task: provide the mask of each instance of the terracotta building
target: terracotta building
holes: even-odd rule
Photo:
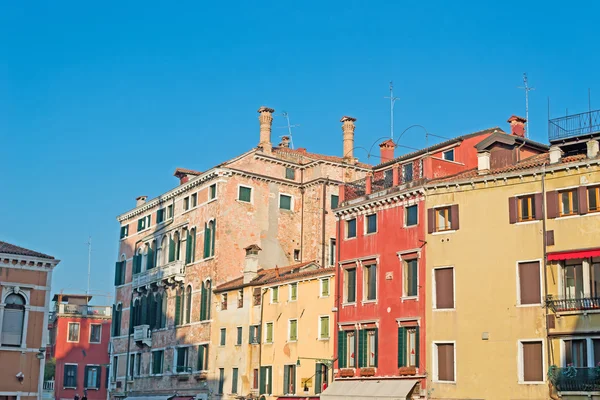
[[[53,268],[59,263],[54,257],[0,241],[0,400],[11,400],[40,399],[42,395],[44,373],[46,342],[46,331],[48,318]]]
[[[73,399],[76,393],[81,397],[86,393],[89,400],[106,399],[109,379],[109,356],[108,352],[110,340],[111,314],[111,306],[89,305],[92,296],[73,294],[56,294],[53,299],[55,306],[50,319],[50,350],[55,360],[55,376],[54,395],[56,399]]]
[[[331,211],[338,203],[339,185],[365,176],[369,166],[358,162],[353,156],[354,118],[343,117],[343,157],[327,156],[289,147],[289,138],[284,137],[277,147],[271,143],[272,108],[260,107],[259,112],[260,133],[257,147],[203,172],[181,169],[174,172],[181,182],[179,186],[149,201],[145,196],[139,197],[135,208],[119,216],[120,230],[120,243],[115,276],[116,295],[113,313],[112,342],[111,397],[138,396],[151,393],[168,396],[175,394],[208,396],[218,390],[218,372],[213,365],[202,366],[207,371],[196,378],[192,373],[197,371],[200,345],[209,344],[211,354],[212,307],[216,300],[211,289],[238,276],[245,261],[245,248],[254,243],[262,248],[257,260],[264,269],[311,260],[323,265],[335,263],[335,219]],[[132,378],[129,367],[131,356],[138,357]],[[181,346],[192,348],[188,352],[176,350]]]

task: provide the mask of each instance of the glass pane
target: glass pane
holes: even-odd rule
[[[367,216],[367,233],[372,233],[376,232],[377,228],[377,215],[375,214],[373,215],[371,215]]]
[[[416,330],[414,329],[408,329],[407,332],[407,348],[408,354],[409,366],[416,366]]]
[[[280,208],[282,209],[291,210],[291,197],[286,195],[280,195]]]
[[[352,219],[347,222],[347,237],[352,238],[352,237],[356,237],[356,219]]]
[[[438,230],[445,230],[449,229],[449,225],[447,219],[447,215],[448,209],[445,208],[437,210],[438,218],[438,222],[437,226]]]
[[[413,205],[406,208],[407,216],[407,220],[406,225],[408,226],[412,226],[417,224],[418,222],[418,207],[417,205]]]
[[[354,367],[355,365],[355,359],[354,355],[355,345],[355,338],[354,334],[348,334],[347,341],[347,363],[349,367]]]
[[[593,297],[600,297],[600,264],[593,264],[592,266],[591,283],[591,293]]]
[[[376,350],[375,345],[375,336],[374,332],[370,331],[368,333],[368,366],[370,367],[374,367],[375,365],[375,354]]]
[[[597,188],[593,187],[595,188],[588,188],[588,207],[590,211],[596,211],[598,208],[598,200],[596,195],[597,193]]]
[[[404,180],[405,182],[409,182],[413,180],[413,165],[411,164],[405,164],[403,167],[404,176]]]

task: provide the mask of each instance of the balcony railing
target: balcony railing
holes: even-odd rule
[[[548,298],[547,303],[548,307],[555,312],[582,311],[593,310],[600,310],[600,297],[588,297],[586,298],[570,298],[560,299]]]
[[[558,391],[563,392],[579,392],[600,391],[600,367],[590,368],[577,368],[573,367],[559,368],[552,367],[549,372],[549,378]]]
[[[111,307],[103,306],[96,306],[82,305],[72,304],[58,303],[55,308],[55,313],[58,314],[79,315],[84,316],[100,316],[111,317]]]
[[[600,110],[596,110],[583,113],[566,116],[549,120],[548,125],[548,133],[550,141],[570,138],[587,135],[598,132],[600,132]]]
[[[172,279],[177,280],[184,277],[185,268],[183,260],[176,260],[162,266],[156,267],[134,275],[133,278],[133,286],[137,287],[164,280]]]
[[[54,391],[55,383],[55,381],[54,380],[50,380],[48,381],[44,381],[43,384],[43,390],[46,391]]]

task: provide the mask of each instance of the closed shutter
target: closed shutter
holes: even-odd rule
[[[519,263],[518,267],[519,271],[520,304],[537,304],[541,303],[540,267],[539,262],[529,262],[527,263]]]
[[[112,307],[112,315],[111,313],[112,319],[112,328],[111,330],[112,336],[117,336],[116,333],[116,307],[114,304]]]
[[[529,382],[527,381],[541,382],[543,379],[542,350],[542,342],[530,342],[528,343],[522,343],[523,349],[523,359],[524,381]]]
[[[346,339],[346,332],[342,330],[341,330],[339,331],[338,332],[338,367],[341,368],[345,368],[346,366],[346,344],[347,346]]]
[[[238,368],[233,368],[232,385],[232,393],[234,393],[234,394],[238,392],[237,387],[238,389]]]
[[[322,381],[322,364],[317,362],[315,365],[315,394],[319,394],[321,393]]]
[[[207,291],[204,284],[203,284],[201,288],[201,300],[200,319],[201,321],[206,320],[206,310],[207,306],[206,301]]]
[[[209,231],[208,226],[205,222],[204,237],[204,258],[206,258],[210,257],[210,229]]]
[[[459,206],[457,205],[453,205],[450,207],[451,229],[454,230],[458,230],[460,226],[459,217]]]
[[[509,223],[512,224],[516,223],[518,220],[518,209],[517,205],[518,199],[515,197],[511,197],[508,199],[509,205]]]
[[[4,308],[4,315],[2,327],[1,343],[4,345],[11,345],[20,346],[22,341],[22,333],[24,321],[24,309],[16,309]]]
[[[406,361],[407,359],[406,348],[407,350],[406,333],[406,328],[402,327],[398,327],[398,367],[403,367],[407,365]]]
[[[101,369],[100,367],[96,367],[97,371],[96,378],[96,388],[100,389],[101,385]]]
[[[329,294],[329,279],[325,279],[323,280],[322,281],[322,295],[324,296],[328,296]]]
[[[445,268],[441,269],[435,269],[436,305],[436,309],[441,309],[454,308],[453,269],[451,268]]]
[[[537,220],[541,220],[544,218],[543,213],[543,195],[540,193],[538,193],[534,195],[534,218]]]
[[[555,245],[555,243],[554,230],[550,230],[546,231],[546,244],[547,246],[551,246]]]
[[[260,367],[260,374],[259,393],[260,395],[267,394],[266,391],[266,367]]]
[[[583,215],[588,213],[588,200],[587,187],[585,186],[581,186],[577,188],[578,206],[578,210],[579,214]]]
[[[358,367],[366,367],[367,363],[367,331],[363,329],[358,331]]]
[[[141,302],[141,317],[139,321],[138,319],[138,325],[144,325],[148,323],[148,315],[147,310],[148,306],[147,305],[148,301],[146,296],[143,296]]]
[[[188,231],[186,242],[186,264],[191,262],[192,256],[191,258],[192,250],[192,237],[190,233]]]
[[[163,293],[162,303],[161,316],[161,328],[165,328],[167,324],[167,317],[166,319],[167,313],[167,304],[168,298],[166,293],[167,292]]]
[[[374,331],[374,343],[375,341],[374,350],[374,366],[377,367],[378,365],[378,328],[375,328]]]
[[[154,329],[156,326],[156,300],[155,296],[151,295],[150,296],[148,300],[148,324],[150,328],[150,329]]]
[[[206,304],[206,319],[210,320],[211,316],[211,305],[212,285],[210,281],[207,284]]]
[[[115,274],[114,285],[117,286],[121,285],[121,273],[122,263],[120,262],[116,262],[115,265]]]
[[[551,219],[559,217],[558,216],[558,195],[557,191],[548,191],[546,194],[546,208],[547,218]]]
[[[213,222],[212,232],[211,239],[212,242],[211,247],[211,256],[214,256],[215,252],[216,231],[216,218]]]
[[[407,267],[410,268],[411,273],[409,275],[410,280],[409,282],[409,286],[411,291],[410,294],[414,296],[418,295],[417,278],[418,280],[418,261],[416,260],[411,260],[407,262]]]
[[[438,370],[438,380],[443,381],[454,381],[454,344],[437,344]]]
[[[181,304],[181,296],[180,294],[176,294],[175,299],[176,304],[175,305],[175,311],[174,322],[175,326],[178,326],[180,324]]]
[[[415,364],[417,368],[419,368],[420,362],[420,330],[419,326],[416,326],[415,329]]]
[[[261,325],[257,325],[256,328],[256,337],[257,339],[256,344],[261,343]]]
[[[175,243],[173,239],[169,239],[169,246],[168,261],[171,262],[175,260]]]
[[[84,371],[84,388],[88,388],[88,375],[91,367],[87,366],[85,366]]]
[[[289,366],[285,365],[284,368],[283,388],[283,394],[288,394],[290,393],[289,374]]]
[[[377,265],[372,265],[369,269],[369,300],[375,300],[377,297]]]
[[[148,246],[147,261],[147,269],[150,269],[154,268],[154,252],[152,248],[153,247]]]
[[[355,302],[356,298],[356,269],[351,269],[347,270],[347,276],[348,280],[347,285],[348,290],[347,297],[347,301],[350,302]]]
[[[427,221],[428,233],[430,234],[434,232],[435,232],[435,210],[432,208],[428,209],[427,210]]]
[[[121,262],[121,271],[120,269],[121,275],[121,284],[123,284],[125,283],[126,269],[126,262],[125,260]]]

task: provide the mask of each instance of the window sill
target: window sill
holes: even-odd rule
[[[297,339],[293,340],[289,340],[285,342],[287,343],[297,343]]]
[[[418,296],[405,296],[401,297],[401,299],[402,302],[407,301],[417,301],[419,300]]]
[[[456,385],[457,382],[455,381],[446,381],[435,380],[431,381],[434,383],[445,384],[449,384]]]
[[[362,306],[363,305],[368,304],[375,304],[379,301],[376,299],[372,299],[374,300],[367,300],[361,301]]]
[[[351,306],[355,307],[357,306],[356,302],[350,302],[346,303],[342,303],[342,307],[346,307]]]
[[[544,381],[519,381],[518,384],[521,385],[544,385],[547,383]]]
[[[267,345],[271,345],[274,343],[272,342],[265,342],[263,344]]]
[[[564,215],[560,215],[556,218],[555,219],[557,220],[568,219],[575,218],[583,216],[579,214],[566,214]],[[586,214],[585,214],[583,215],[588,215]]]
[[[452,312],[457,310],[454,308],[433,308],[433,311],[436,312]]]
[[[524,225],[533,224],[539,222],[541,222],[541,220],[527,220],[525,221],[519,221],[514,224],[515,225]]]
[[[413,228],[418,226],[418,223],[410,225],[404,225],[403,228]]]
[[[330,339],[330,337],[326,337],[328,338],[320,338],[317,340],[322,341],[329,341]]]
[[[538,307],[542,307],[542,303],[537,303],[533,304],[517,304],[516,307],[519,308],[525,308]]]
[[[329,295],[320,295],[319,298],[328,298],[331,296]]]
[[[218,200],[218,197],[214,197],[214,198],[208,200],[206,204],[208,204]]]
[[[449,229],[451,230],[436,231],[430,234],[432,235],[436,235],[451,234],[455,233],[458,230]]]
[[[350,240],[354,240],[357,239],[357,236],[352,236],[354,237],[345,237],[344,240],[346,241]]]
[[[236,199],[236,203],[237,202],[241,204],[253,205],[251,204],[253,204],[252,201],[246,201],[238,199]]]
[[[75,386],[65,386],[67,387],[63,387],[63,389],[77,389],[77,387]]]
[[[215,258],[215,257],[213,254],[212,256],[205,258],[204,258],[201,260],[202,262],[211,260]]]

